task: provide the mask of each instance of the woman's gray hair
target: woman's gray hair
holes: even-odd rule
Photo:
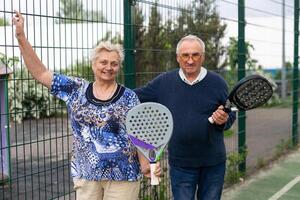
[[[201,53],[205,53],[205,43],[198,37],[194,35],[190,35],[192,34],[188,35],[180,39],[181,40],[177,43],[176,54],[180,53],[179,52],[179,49],[183,41],[197,41],[200,45],[202,49],[203,52]]]
[[[99,53],[104,50],[105,51],[114,52],[118,53],[118,54],[120,58],[120,65],[123,62],[124,58],[123,47],[119,44],[114,44],[108,41],[104,41],[106,42],[101,42],[91,51],[90,55],[90,59],[92,63],[96,61],[96,60],[99,56]]]

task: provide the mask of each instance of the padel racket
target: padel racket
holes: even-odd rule
[[[129,111],[126,117],[126,129],[130,139],[140,152],[150,161],[151,179],[151,185],[158,185],[159,183],[158,177],[155,176],[153,172],[154,172],[156,162],[160,159],[163,151],[171,137],[173,129],[173,119],[171,113],[168,108],[158,103],[149,102],[147,103],[143,103],[136,106]]]
[[[240,110],[238,111],[244,111],[256,108],[263,105],[264,104],[271,98],[273,93],[272,84],[265,78],[259,75],[251,75],[242,79],[237,83],[229,94],[229,95],[224,106],[224,111],[227,112]],[[214,122],[212,117],[209,117],[209,122],[213,124]]]

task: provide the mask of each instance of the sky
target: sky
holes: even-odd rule
[[[246,5],[245,12],[245,19],[247,23],[245,29],[245,40],[254,46],[254,50],[251,51],[252,57],[258,60],[258,63],[264,67],[262,68],[281,68],[282,64],[282,36],[283,32],[282,19],[282,0],[251,0],[245,1]],[[218,10],[222,18],[227,25],[225,44],[228,40],[228,37],[233,36],[237,38],[238,34],[237,15],[238,17],[237,1],[229,0],[218,0]],[[285,8],[285,52],[286,56],[285,60],[293,63],[293,42],[294,38],[293,33],[294,26],[293,21],[294,16],[293,4],[293,0],[285,0],[286,7]]]
[[[64,67],[74,63],[74,62],[88,56],[90,48],[99,40],[103,37],[106,31],[112,31],[114,34],[118,32],[122,34],[123,30],[123,0],[83,0],[84,9],[90,10],[101,9],[108,21],[113,22],[113,25],[107,24],[86,24],[66,25],[62,26],[55,23],[55,19],[47,19],[44,17],[36,17],[34,18],[29,15],[26,19],[28,29],[27,34],[30,42],[36,47],[50,46],[54,47],[59,46],[67,50],[58,50],[37,48],[37,52],[42,58],[51,68]],[[261,65],[265,68],[280,68],[282,63],[282,0],[249,0],[244,2],[246,3],[245,13],[247,23],[245,36],[247,41],[253,45],[252,57],[258,60]],[[11,12],[15,9],[22,12],[33,13],[43,16],[48,15],[55,16],[59,11],[59,0],[0,0],[0,16],[4,16],[5,11],[5,17],[10,20],[12,16]],[[228,37],[237,37],[238,30],[237,21],[237,0],[216,0],[217,8],[224,23],[227,24],[226,36],[224,39],[224,44],[228,44]],[[286,61],[293,61],[293,0],[285,0],[286,6],[285,35],[286,33]],[[13,28],[10,26],[5,28],[0,27],[0,52],[4,52],[9,55],[19,55],[18,48],[4,48],[2,44],[11,45],[18,45],[13,37]],[[164,9],[172,8],[187,2],[189,0],[158,0]],[[149,15],[149,6],[143,8],[146,15]],[[167,11],[162,18],[169,17]],[[70,50],[75,47],[81,50]],[[55,64],[52,60],[51,57],[55,57]],[[41,28],[34,28],[33,24],[37,27],[41,26]],[[154,2],[154,0],[149,0],[146,2]]]
[[[245,13],[247,17],[263,17],[273,15],[281,15],[282,11],[282,2],[285,1],[285,8],[286,15],[293,16],[293,10],[294,0],[245,0]],[[238,15],[237,7],[238,3],[238,0],[216,0],[218,7],[219,12],[222,17],[231,18],[232,18],[236,19]]]

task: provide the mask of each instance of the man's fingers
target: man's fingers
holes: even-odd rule
[[[216,124],[221,125],[219,124],[224,124],[228,119],[228,114],[222,110],[218,110],[214,112],[212,116],[213,119]]]
[[[221,104],[218,108],[218,110],[223,110],[224,108],[223,104],[222,106]]]

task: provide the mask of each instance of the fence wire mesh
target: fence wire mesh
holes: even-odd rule
[[[134,83],[129,87],[140,87],[162,72],[179,67],[176,60],[176,44],[181,37],[188,34],[194,34],[202,38],[206,45],[206,58],[205,67],[223,75],[230,89],[238,79],[239,68],[238,63],[238,43],[239,35],[238,28],[239,18],[238,13],[239,5],[237,0],[133,0],[129,1],[113,0],[42,0],[9,1],[0,0],[0,81],[1,103],[0,112],[1,116],[0,173],[0,199],[75,199],[69,164],[72,148],[72,134],[65,105],[50,95],[47,89],[43,87],[30,76],[21,57],[14,34],[14,29],[11,20],[15,10],[19,10],[25,17],[25,26],[27,38],[44,64],[51,70],[74,76],[79,76],[92,81],[93,76],[89,59],[89,52],[99,41],[108,40],[124,44],[126,37],[130,37],[130,46],[124,50],[132,52],[133,64],[133,72],[126,72],[128,64],[124,63],[124,69],[118,76],[118,81],[123,84],[134,75]],[[227,169],[227,180],[228,185],[239,178],[237,171],[240,160],[234,158],[240,148],[238,141],[243,133],[246,138],[246,173],[250,174],[286,152],[293,147],[292,139],[298,135],[292,135],[293,113],[293,105],[298,104],[298,100],[292,100],[295,89],[293,83],[299,76],[294,74],[294,54],[293,49],[295,45],[294,40],[294,1],[267,0],[263,1],[245,1],[245,18],[246,74],[259,73],[269,78],[274,84],[275,93],[267,106],[246,112],[246,125],[240,133],[237,122],[225,135],[225,142],[230,165]],[[166,154],[162,161],[164,176],[159,189],[159,199],[172,199]],[[148,180],[143,180],[140,189],[140,199],[153,199],[153,192]],[[132,9],[130,22],[124,19],[124,8],[129,5]],[[126,26],[132,31],[130,36],[126,31]]]

